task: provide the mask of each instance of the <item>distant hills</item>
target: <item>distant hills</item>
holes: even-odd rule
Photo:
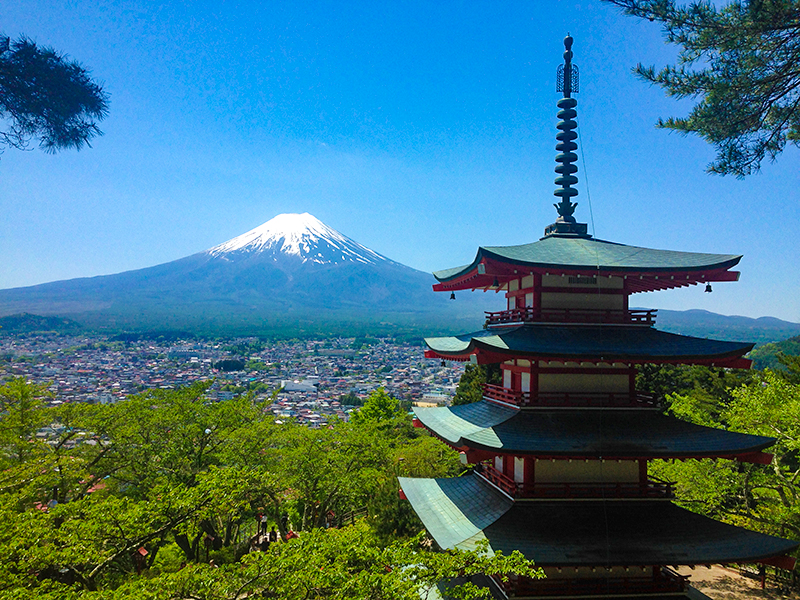
[[[765,368],[776,369],[783,369],[786,367],[780,363],[778,359],[778,354],[784,354],[790,356],[796,356],[800,355],[800,336],[796,336],[779,342],[769,343],[756,348],[748,355],[754,362],[754,367],[761,369]]]
[[[726,316],[703,310],[674,311],[658,309],[656,324],[657,328],[665,331],[698,337],[732,341],[744,341],[762,344],[784,340],[790,337],[800,335],[800,323],[793,323],[770,317],[752,318],[740,316]]]
[[[431,292],[432,276],[389,259],[334,230],[309,214],[282,214],[252,230],[205,251],[172,262],[113,275],[68,280],[21,288],[0,290],[0,331],[75,331],[79,326],[99,332],[191,332],[198,335],[258,335],[280,337],[318,337],[330,335],[407,335],[410,339],[435,334],[474,331],[483,325],[483,310],[501,310],[503,294],[459,293],[455,303],[445,294]],[[701,310],[680,311],[658,310],[657,328],[692,336],[765,344],[800,335],[800,325],[769,317],[756,319],[721,315]]]
[[[26,333],[52,331],[61,333],[65,332],[81,330],[81,325],[73,320],[60,317],[47,317],[25,313],[0,317],[0,333],[8,332],[15,333]]]

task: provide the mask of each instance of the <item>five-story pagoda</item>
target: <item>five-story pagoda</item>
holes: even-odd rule
[[[435,291],[488,290],[505,291],[507,310],[487,314],[484,330],[463,335],[426,339],[428,358],[501,365],[503,386],[485,385],[483,401],[455,407],[415,409],[416,422],[462,453],[466,461],[475,466],[471,475],[449,479],[400,479],[402,491],[441,548],[473,548],[478,540],[487,540],[491,551],[519,551],[545,570],[546,579],[496,582],[496,594],[519,598],[672,598],[701,597],[670,566],[749,562],[794,566],[787,554],[799,544],[714,521],[674,505],[671,485],[648,475],[648,460],[722,458],[768,464],[771,438],[702,427],[662,414],[646,392],[635,388],[636,364],[694,364],[747,369],[751,362],[743,357],[753,344],[708,340],[666,333],[654,328],[655,310],[630,310],[629,297],[634,293],[737,280],[740,256],[653,250],[594,239],[573,216],[577,192],[576,117],[577,68],[572,64],[572,37],[565,38],[564,65],[559,67],[558,86],[564,97],[558,101],[557,218],[539,241],[520,246],[481,247],[471,264],[435,273]]]

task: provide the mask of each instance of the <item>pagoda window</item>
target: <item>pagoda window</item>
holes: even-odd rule
[[[503,369],[503,386],[507,389],[512,389],[512,381],[513,377],[512,375],[512,371],[508,369]]]
[[[514,457],[514,474],[513,478],[515,482],[520,483],[525,483],[525,459],[521,457]]]
[[[517,300],[516,296],[509,296],[508,299],[508,310],[513,310],[517,308],[516,301]]]
[[[538,390],[542,393],[553,392],[576,393],[602,393],[625,394],[631,393],[631,382],[632,372],[628,365],[619,362],[612,365],[592,365],[569,362],[564,364],[551,362],[542,364],[538,378]]]
[[[519,283],[521,282],[517,279],[509,281],[508,285],[508,289],[509,293],[518,291],[520,288]]]
[[[626,303],[624,294],[608,293],[595,293],[553,292],[543,292],[541,295],[541,307],[544,309],[573,309],[596,310],[624,310]]]
[[[494,468],[498,471],[502,473],[503,471],[503,456],[501,455],[496,455],[494,458]]]
[[[532,293],[526,293],[525,296],[525,303],[526,307],[533,307],[534,301],[534,294]]]
[[[571,276],[543,275],[542,280],[541,307],[545,309],[621,310],[626,308],[626,295],[624,278],[618,277],[588,276]]]
[[[543,373],[539,375],[538,388],[541,393],[555,392],[576,393],[603,393],[630,394],[630,378],[627,373],[619,374],[562,374]]]
[[[521,391],[524,393],[529,393],[531,390],[531,374],[528,372],[521,372]]]

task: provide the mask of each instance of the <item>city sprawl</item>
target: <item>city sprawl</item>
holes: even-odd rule
[[[445,367],[438,361],[423,358],[422,348],[386,340],[343,338],[321,341],[293,341],[265,342],[252,338],[208,341],[184,340],[143,340],[121,341],[102,336],[71,336],[44,334],[0,337],[0,378],[23,377],[34,383],[46,383],[51,394],[49,402],[55,404],[66,402],[113,403],[149,389],[172,389],[198,382],[211,381],[206,396],[209,401],[224,401],[243,393],[253,393],[257,399],[267,402],[277,421],[291,418],[313,427],[327,424],[331,417],[343,419],[373,391],[380,388],[399,399],[413,402],[444,403],[453,395],[464,367],[459,363],[448,363]]]

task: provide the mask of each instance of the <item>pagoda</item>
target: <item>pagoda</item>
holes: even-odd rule
[[[798,543],[722,523],[673,505],[673,485],[648,474],[649,460],[723,458],[768,465],[772,456],[764,451],[775,439],[698,426],[664,414],[646,390],[635,389],[637,364],[688,364],[749,369],[750,361],[744,357],[753,344],[695,338],[656,330],[654,310],[630,310],[630,294],[700,284],[710,291],[711,282],[737,281],[740,256],[669,251],[629,246],[596,239],[574,218],[577,177],[576,130],[578,73],[572,62],[572,37],[565,38],[564,64],[558,70],[558,104],[556,218],[539,241],[519,246],[480,247],[471,264],[434,273],[436,291],[489,290],[505,292],[506,310],[488,313],[483,330],[458,336],[427,338],[426,358],[500,365],[503,385],[485,385],[481,402],[451,407],[415,408],[415,423],[462,453],[462,461],[473,466],[470,475],[441,479],[399,478],[402,491],[439,547],[472,549],[486,539],[489,551],[520,552],[545,570],[545,580],[485,581],[499,598],[703,598],[674,567],[731,563],[764,563],[793,569],[792,553]]]

